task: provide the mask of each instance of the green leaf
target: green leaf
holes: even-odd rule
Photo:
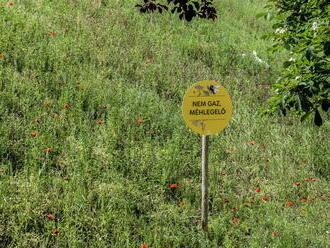
[[[270,13],[268,13],[264,16],[267,21],[271,21],[274,17],[274,14],[269,12]]]
[[[284,69],[285,68],[287,68],[293,63],[291,61],[285,61],[283,64]]]
[[[289,43],[288,42],[284,43],[284,45],[285,49],[290,50],[288,51],[292,50],[292,45]]]
[[[311,60],[313,56],[313,51],[309,48],[307,48],[306,51],[306,57],[308,61],[312,61]]]
[[[301,101],[299,95],[296,95],[295,98],[295,107],[298,112],[300,112],[302,108],[301,105]]]
[[[263,7],[265,8],[270,8],[274,7],[273,4],[268,4]]]
[[[261,12],[260,14],[259,12],[256,16],[256,18],[265,17],[263,16],[267,15],[267,12]]]
[[[194,1],[193,4],[194,4],[196,9],[199,10],[200,9],[200,5],[199,4],[197,1]]]
[[[271,88],[278,89],[282,89],[283,88],[283,84],[277,83],[270,85],[273,87]]]
[[[302,122],[306,120],[311,114],[313,112],[309,112],[305,113],[301,118],[300,121]]]
[[[318,110],[316,110],[315,113],[314,120],[314,124],[318,126],[320,126],[324,123],[323,122],[322,118]]]

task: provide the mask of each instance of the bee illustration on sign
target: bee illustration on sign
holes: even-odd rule
[[[203,121],[199,120],[195,120],[191,122],[193,123],[192,124],[196,126],[197,127],[201,127],[203,131],[205,128],[205,123]]]
[[[219,85],[209,85],[208,88],[208,90],[214,94],[215,94],[220,90],[218,88],[222,86]]]
[[[192,92],[195,93],[197,97],[206,96],[210,96],[210,94],[216,94],[219,90],[218,88],[222,86],[218,85],[208,85],[207,88],[203,86],[199,85],[197,85],[196,84],[195,89],[197,89],[197,92],[195,91]]]

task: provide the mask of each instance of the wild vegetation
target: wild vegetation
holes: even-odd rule
[[[139,247],[143,248],[212,247],[330,247],[330,190],[329,121],[325,120],[322,127],[315,126],[311,120],[301,123],[293,117],[260,116],[259,112],[266,106],[265,102],[273,93],[271,86],[281,73],[282,65],[291,55],[286,52],[270,53],[267,49],[273,45],[272,41],[261,39],[262,35],[272,31],[271,24],[265,20],[256,18],[266,2],[262,0],[223,0],[214,2],[218,17],[215,21],[195,19],[188,23],[168,13],[143,15],[134,7],[136,0],[26,1],[19,0],[10,2],[0,0],[0,247]],[[209,233],[202,233],[200,225],[200,137],[186,127],[181,115],[181,103],[185,90],[199,80],[216,80],[222,83],[230,93],[234,107],[234,115],[228,127],[218,135],[211,136],[209,166],[210,200]]]

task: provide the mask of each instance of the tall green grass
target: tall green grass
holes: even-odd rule
[[[17,1],[10,7],[2,0],[0,10],[0,53],[4,55],[0,62],[0,247],[140,247],[142,243],[154,247],[330,247],[329,158],[329,122],[319,129],[308,122],[300,123],[292,117],[260,117],[258,113],[271,93],[269,86],[276,81],[287,54],[271,54],[266,49],[273,44],[260,38],[262,34],[271,30],[270,24],[254,16],[262,10],[264,1],[221,0],[215,3],[220,15],[216,21],[195,20],[190,23],[182,22],[174,15],[142,15],[133,7],[136,1],[103,0],[81,1],[48,0]],[[210,154],[210,201],[209,234],[204,234],[199,226],[200,210],[200,137],[186,128],[181,115],[181,101],[187,87],[200,80],[216,80],[224,84],[232,96],[234,114],[230,124],[221,134],[211,137]],[[269,65],[256,61],[253,51]],[[169,184],[179,184],[179,188],[171,189]],[[47,214],[52,214],[56,219],[48,219]],[[258,186],[262,192],[255,192]]]

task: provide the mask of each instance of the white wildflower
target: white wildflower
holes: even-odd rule
[[[278,28],[275,30],[275,34],[281,34],[286,32],[286,30],[284,29]]]
[[[315,31],[318,27],[318,23],[316,22],[315,21],[312,25],[312,30],[314,30]]]
[[[256,51],[254,49],[253,51],[253,55],[255,58],[255,59],[257,62],[265,64],[268,68],[270,66],[264,61],[260,58],[258,56]]]
[[[258,61],[260,63],[264,63],[264,61],[258,57],[257,53],[254,49],[253,52],[253,56],[255,57],[256,61]]]
[[[296,61],[296,59],[292,57],[288,60],[291,62],[292,60],[292,62]]]

